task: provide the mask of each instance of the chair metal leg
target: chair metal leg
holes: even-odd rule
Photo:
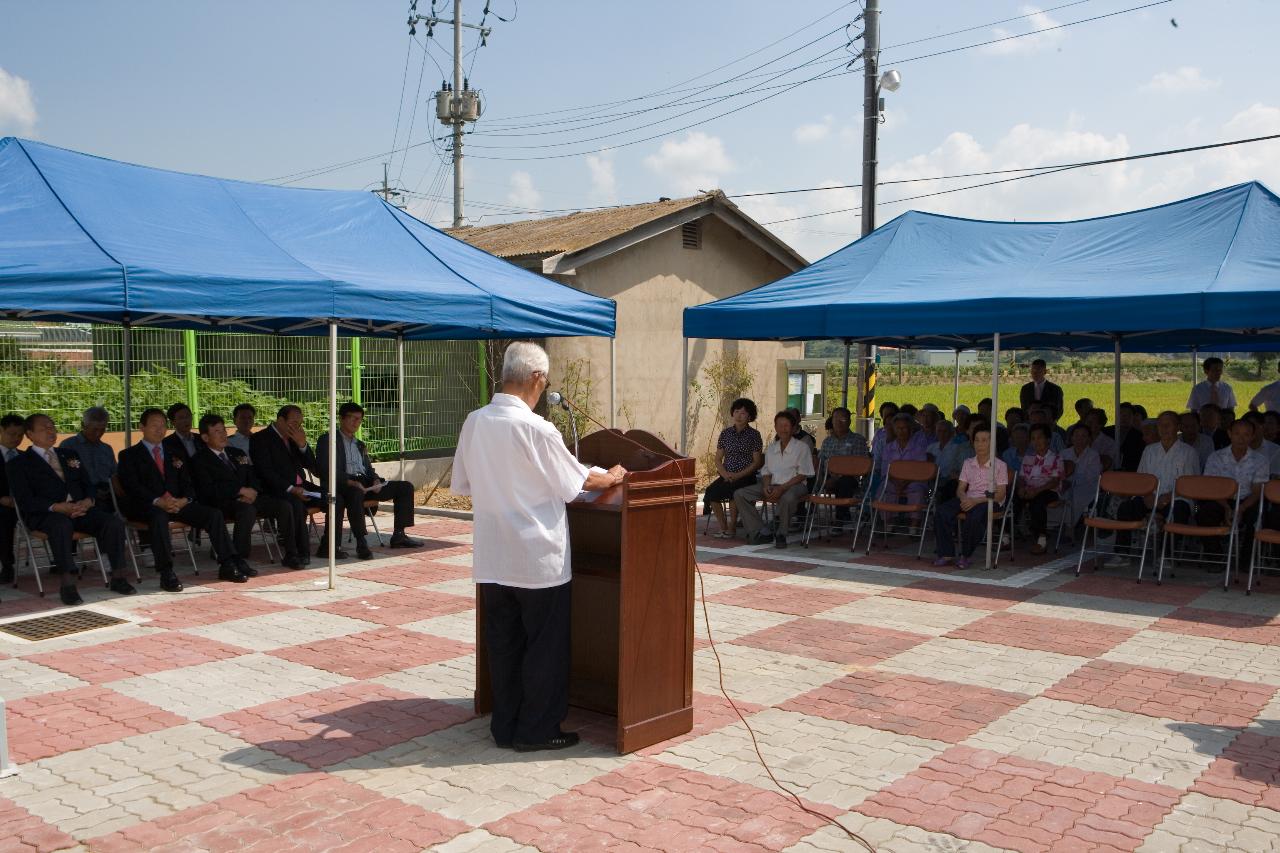
[[[1081,576],[1084,556],[1088,541],[1091,528],[1086,525],[1082,537],[1075,575],[1077,577]],[[1097,541],[1096,530],[1094,534],[1095,548]]]
[[[35,550],[32,543],[32,538],[29,532],[24,528],[22,532],[27,546],[28,556],[28,563],[31,568],[36,581],[38,593],[40,597],[44,597],[44,590],[42,581],[40,576],[39,567],[35,554]],[[17,573],[15,568],[15,587],[17,584]]]
[[[1163,535],[1161,554],[1159,561],[1159,565],[1156,582],[1158,586],[1162,584],[1165,562],[1169,556],[1170,542],[1171,535],[1166,531]]]

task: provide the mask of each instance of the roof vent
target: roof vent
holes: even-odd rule
[[[700,219],[684,223],[681,230],[683,247],[687,249],[701,249],[702,245],[702,232]]]

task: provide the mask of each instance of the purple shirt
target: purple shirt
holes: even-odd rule
[[[911,434],[904,448],[899,442],[896,437],[888,439],[885,443],[884,451],[880,459],[880,469],[882,473],[887,472],[890,463],[898,461],[927,461],[926,449],[928,445],[924,432],[920,430]]]

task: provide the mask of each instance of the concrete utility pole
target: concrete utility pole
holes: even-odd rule
[[[862,177],[861,236],[865,237],[875,229],[876,168],[877,164],[877,139],[879,120],[879,89],[878,72],[880,9],[879,0],[866,0],[863,16],[864,64],[863,159]],[[872,345],[859,345],[859,361],[862,367],[858,395],[859,415],[864,418],[865,433],[869,440],[874,431],[876,366],[876,347]]]
[[[453,37],[453,101],[455,105],[455,120],[452,125],[453,135],[454,176],[453,197],[453,228],[462,228],[464,216],[463,123],[460,119],[461,101],[465,89],[462,68],[462,21],[461,0],[454,0]]]
[[[393,198],[397,198],[401,196],[401,192],[392,188],[389,183],[389,177],[388,173],[389,163],[384,162],[384,176],[381,188],[375,191],[382,196],[386,202],[391,203]]]

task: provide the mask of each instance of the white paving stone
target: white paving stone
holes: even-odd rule
[[[1168,632],[1144,631],[1107,652],[1102,659],[1140,666],[1171,669],[1202,675],[1280,686],[1280,657],[1271,646]]]
[[[1275,851],[1280,849],[1280,812],[1263,807],[1246,805],[1232,800],[1212,798],[1198,793],[1188,793],[1137,849],[1138,853],[1237,853],[1241,851]]]
[[[868,842],[877,853],[1005,853],[1005,848],[996,848],[981,842],[963,839],[943,833],[935,833],[913,826],[901,825],[885,819],[867,817],[854,811],[837,817],[839,822]],[[845,853],[864,849],[846,835],[833,827],[827,827],[805,837],[795,844],[785,849],[784,853]]]
[[[309,609],[297,609],[271,613],[186,629],[188,633],[258,651],[268,651],[288,646],[315,642],[383,627],[379,624]]]
[[[369,681],[380,684],[418,696],[468,707],[473,703],[476,679],[474,654],[387,674]]]
[[[465,643],[474,644],[476,640],[476,615],[474,609],[422,620],[399,626],[403,629],[417,631]]]
[[[19,658],[0,659],[0,697],[9,702],[29,696],[86,686],[87,682],[54,669]]]
[[[1054,591],[1050,591],[1037,596],[1034,600],[1019,603],[1005,611],[1011,613],[1052,618],[1079,620],[1142,630],[1174,610],[1175,606],[1150,602],[1132,601]]]
[[[989,611],[950,605],[914,601],[890,596],[877,595],[857,600],[822,613],[821,618],[921,634],[940,636],[989,615]]]
[[[471,567],[473,565],[472,558],[472,552],[467,552],[440,558],[434,561],[441,563],[452,565]]]
[[[752,584],[756,582],[752,579],[728,575],[716,574],[709,572],[700,573],[701,583],[696,576],[694,583],[694,591],[695,601],[700,600],[703,594],[708,598],[720,593]]]
[[[1086,658],[944,637],[938,637],[881,662],[874,668],[884,670],[1032,695],[1038,694],[1087,662]]]
[[[426,586],[425,589],[441,593],[465,597],[474,600],[476,595],[476,587],[474,582],[470,577],[465,578],[458,578]]]
[[[283,584],[251,590],[247,593],[266,601],[297,607],[311,607],[389,592],[403,590],[400,586],[380,583],[352,577],[342,577],[337,580],[333,590],[327,589],[327,577],[312,575],[289,584]],[[361,570],[374,567],[369,563],[362,563],[358,566]]]
[[[849,670],[837,664],[763,649],[716,643],[724,669],[724,680],[728,692],[737,699],[764,705],[778,704],[843,676]],[[709,694],[719,694],[716,660],[710,648],[705,648],[694,654],[694,689]]]
[[[730,641],[774,626],[793,621],[796,617],[792,615],[743,607],[707,602],[705,611],[700,603],[694,606],[694,623],[695,635],[703,640],[707,639],[707,617],[709,617],[712,637],[717,643]]]
[[[1183,789],[1189,787],[1235,737],[1236,730],[1182,722],[1038,697],[1005,715],[965,741],[965,745],[1092,772],[1100,772]]]

